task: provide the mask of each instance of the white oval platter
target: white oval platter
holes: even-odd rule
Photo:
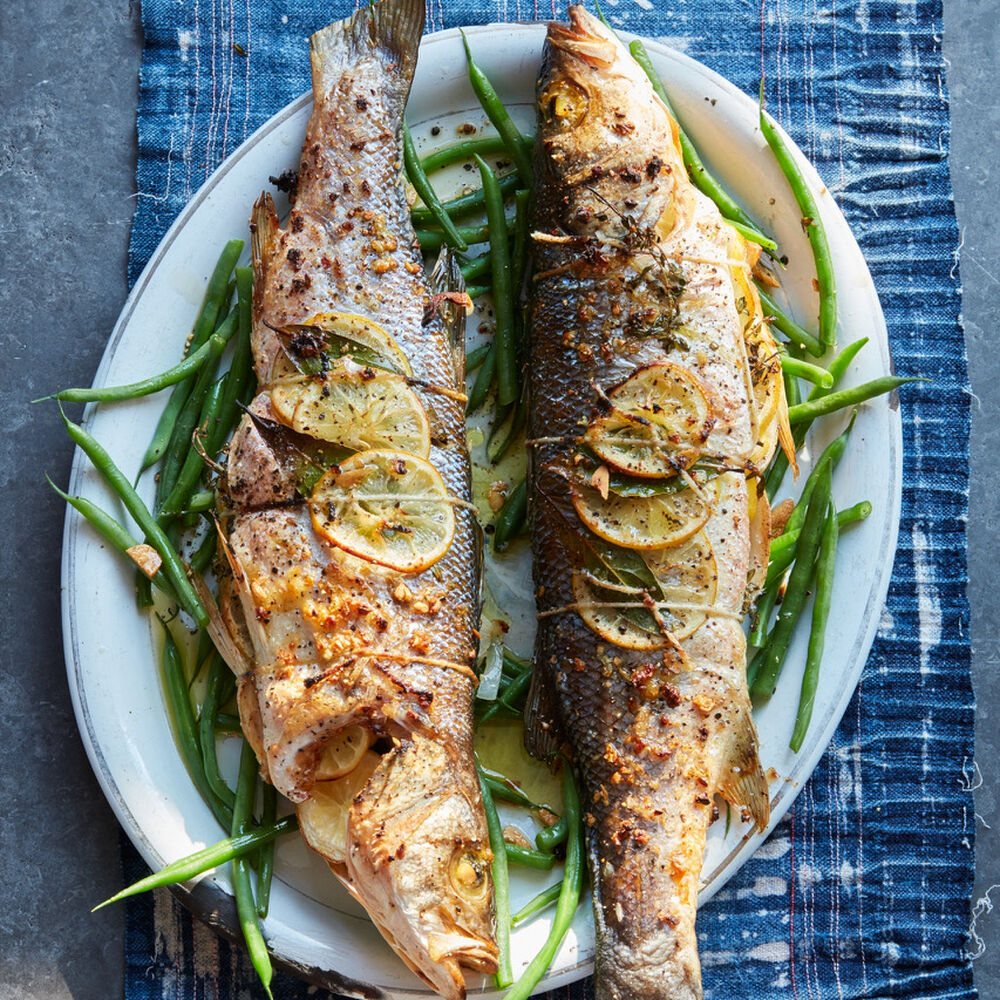
[[[71,510],[66,522],[63,558],[63,625],[69,682],[81,735],[101,786],[128,835],[153,869],[221,838],[221,831],[191,784],[170,732],[155,663],[156,648],[148,617],[134,608],[133,574]],[[842,535],[827,647],[811,730],[798,756],[788,750],[807,636],[800,627],[776,696],[757,713],[765,768],[773,768],[771,826],[778,822],[817,763],[850,700],[876,631],[892,567],[900,505],[902,449],[899,410],[883,397],[863,407],[833,487],[839,508],[869,498],[875,510],[868,520]],[[136,284],[111,336],[94,384],[117,384],[168,368],[178,358],[221,244],[227,237],[246,236],[249,207],[271,177],[296,166],[311,102],[304,96],[273,117],[224,162],[176,220]],[[712,170],[782,247],[792,261],[782,275],[785,298],[793,314],[806,321],[817,313],[811,258],[791,193],[757,129],[756,103],[708,68],[655,42],[646,45],[685,126]],[[340,993],[361,996],[426,997],[429,991],[395,958],[358,906],[350,900],[295,836],[279,846],[277,872],[265,934],[279,965]],[[873,282],[842,214],[810,165],[797,156],[817,195],[836,263],[842,344],[866,334],[872,341],[855,361],[845,382],[855,384],[892,370],[885,327]],[[424,38],[407,115],[423,151],[455,140],[455,124],[486,121],[468,83],[459,33],[453,29]],[[545,26],[501,24],[466,29],[474,52],[523,129],[533,130],[533,90]],[[158,397],[87,410],[86,423],[128,475],[137,469],[165,399]],[[765,838],[736,821],[726,837],[719,822],[710,831],[700,901],[717,893]],[[176,890],[200,917],[230,936],[239,933],[225,868]],[[594,940],[589,908],[583,906],[540,990],[577,980],[592,971]],[[545,915],[513,933],[514,971],[525,966],[549,930]],[[78,453],[69,489],[118,511],[98,477]],[[555,876],[517,874],[511,903],[516,909]],[[514,647],[531,650],[531,614],[515,614]],[[489,982],[472,978],[470,994],[497,996]],[[148,475],[139,486],[148,499],[153,489]],[[442,133],[429,139],[432,124]]]

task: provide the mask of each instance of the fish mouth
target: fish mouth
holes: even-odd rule
[[[582,7],[574,5],[569,7],[569,25],[554,22],[548,26],[547,39],[550,45],[584,62],[589,66],[599,69],[609,67],[616,61],[617,41],[608,29]]]
[[[395,953],[414,974],[446,1000],[466,1000],[466,986],[463,967],[488,975],[497,972],[499,949],[493,941],[456,925],[446,926],[446,922],[437,915],[438,928],[421,935],[412,933],[412,929],[403,924],[395,929],[405,931],[405,942],[371,905],[372,899],[352,878],[347,865],[340,863],[330,863],[329,867],[352,896],[366,908],[373,923]]]

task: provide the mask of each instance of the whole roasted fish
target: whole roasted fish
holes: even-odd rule
[[[223,644],[240,671],[240,716],[266,779],[295,804],[306,840],[324,857],[407,965],[446,998],[465,996],[461,964],[489,972],[496,968],[488,838],[472,748],[472,709],[479,568],[464,425],[463,371],[452,338],[464,321],[448,294],[432,298],[411,225],[401,177],[400,131],[424,20],[423,0],[385,0],[315,34],[311,40],[314,105],[305,138],[294,201],[283,229],[268,194],[253,210],[253,351],[260,388],[231,443],[222,508],[222,548],[230,573],[222,580]],[[454,290],[453,267],[440,265],[435,279],[440,291]]]
[[[530,415],[532,536],[539,617],[535,681],[525,731],[530,751],[546,756],[567,739],[582,775],[598,944],[596,966],[598,998],[700,998],[695,913],[706,836],[718,793],[765,828],[770,803],[747,691],[742,618],[767,561],[768,511],[755,474],[789,430],[777,355],[750,278],[757,256],[688,180],[679,150],[677,126],[630,54],[609,29],[579,7],[570,7],[570,24],[549,26],[538,87],[534,237],[535,277],[531,300]]]

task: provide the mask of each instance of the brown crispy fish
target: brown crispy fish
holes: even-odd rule
[[[230,445],[221,544],[229,572],[221,587],[229,657],[240,670],[240,715],[267,780],[296,805],[301,828],[407,965],[445,998],[464,997],[463,965],[489,972],[496,968],[489,843],[471,744],[479,563],[464,426],[464,377],[453,339],[465,321],[449,295],[433,298],[416,244],[401,177],[400,131],[423,25],[423,0],[385,0],[315,34],[311,40],[314,104],[301,156],[296,195],[283,229],[268,194],[253,210],[253,351],[260,388]],[[436,277],[443,290],[454,290],[455,267],[440,265]]]
[[[767,560],[768,510],[755,475],[788,431],[780,368],[750,277],[757,256],[688,180],[678,147],[676,124],[631,56],[611,31],[579,7],[570,7],[570,24],[549,26],[538,87],[534,236],[535,277],[531,300],[530,413],[532,536],[539,617],[535,677],[525,735],[532,753],[548,756],[566,739],[582,774],[597,936],[597,997],[685,1000],[702,996],[695,926],[699,876],[717,792],[765,828],[770,804],[745,679],[743,615]]]

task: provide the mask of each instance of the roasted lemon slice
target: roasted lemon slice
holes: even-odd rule
[[[404,572],[419,572],[429,567],[446,552],[454,535],[455,517],[445,483],[435,468],[424,459],[400,451],[371,450],[361,452],[329,470],[317,483],[309,503],[313,524],[318,533],[340,548],[364,559]]]
[[[340,778],[354,770],[361,761],[372,741],[371,732],[366,727],[355,725],[339,731],[324,747],[314,774],[315,781],[328,781]]]
[[[586,526],[601,538],[629,549],[646,550],[678,545],[698,531],[708,520],[715,494],[714,482],[709,482],[697,491],[690,486],[675,492],[646,497],[623,497],[610,492],[605,500],[596,489],[578,485],[572,485],[572,501],[578,515]]]
[[[282,379],[271,387],[272,407],[280,420],[297,432],[356,451],[389,448],[427,457],[430,450],[430,430],[426,410],[418,397],[402,376],[358,365],[347,359],[340,359],[325,376],[294,375]]]
[[[653,650],[662,649],[672,645],[673,639],[665,630],[661,630],[651,612],[645,608],[638,595],[622,593],[601,587],[587,572],[575,572],[573,578],[573,590],[576,609],[587,626],[607,641],[624,648],[639,650]]]
[[[310,798],[296,806],[296,813],[303,836],[310,847],[330,862],[342,862],[346,860],[348,822],[350,809],[353,799],[364,787],[380,763],[381,757],[372,751],[365,751],[355,767],[348,773],[337,780],[316,782],[313,786]]]
[[[607,394],[611,410],[592,421],[584,438],[585,443],[605,462],[634,476],[663,478],[691,464],[697,459],[713,425],[710,403],[698,378],[677,364],[665,362],[643,367]]]
[[[324,350],[330,359],[347,355],[362,364],[371,364],[408,376],[412,375],[412,369],[406,355],[395,339],[379,324],[370,318],[354,314],[335,312],[323,312],[316,314],[300,323],[283,328],[282,332],[290,338],[287,349],[298,367],[311,375],[319,370],[318,357]]]
[[[658,610],[669,631],[679,640],[689,637],[705,620],[717,594],[718,573],[712,546],[704,533],[700,531],[683,545],[655,550],[643,553],[644,559],[662,589],[662,597],[658,603]]]

